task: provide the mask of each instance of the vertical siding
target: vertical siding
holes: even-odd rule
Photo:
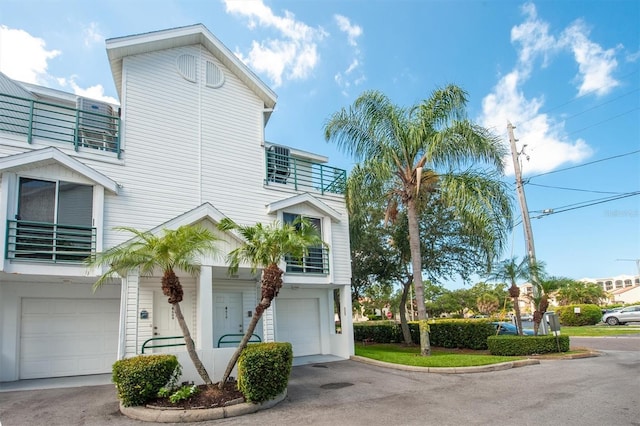
[[[126,301],[125,330],[125,357],[135,356],[137,352],[138,313],[138,300],[139,278],[137,274],[131,273],[126,277],[127,283]]]

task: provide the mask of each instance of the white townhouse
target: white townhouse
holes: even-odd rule
[[[259,297],[260,276],[245,267],[229,277],[224,255],[240,243],[238,235],[217,231],[215,225],[226,216],[240,224],[287,222],[301,215],[315,223],[329,249],[312,248],[302,264],[283,261],[284,287],[258,326],[253,340],[292,342],[295,357],[324,354],[346,359],[353,354],[348,223],[344,197],[345,171],[326,165],[328,158],[264,140],[264,130],[276,103],[276,95],[202,24],[106,40],[106,49],[121,105],[117,106],[34,85],[14,81],[0,73],[0,381],[108,373],[114,360],[146,353],[170,351],[179,354],[187,379],[198,379],[182,346],[152,347],[183,344],[177,323],[160,287],[160,270],[153,278],[134,274],[111,280],[94,294],[91,287],[102,270],[87,270],[82,261],[88,256],[124,242],[131,236],[113,229],[121,225],[154,232],[187,224],[201,224],[215,230],[221,239],[221,257],[203,258],[198,277],[178,272],[186,292],[182,306],[201,357],[214,381],[222,377],[226,363],[250,319]]]

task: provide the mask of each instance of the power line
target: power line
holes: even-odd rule
[[[526,182],[524,183],[528,185],[540,187],[554,189],[567,190],[581,192],[595,193],[620,195],[626,193],[616,192],[602,191],[571,188],[555,186],[537,184]]]
[[[610,197],[577,203],[572,204],[555,208],[535,211],[533,212],[539,213],[543,213],[533,218],[538,219],[550,215],[583,208],[605,203],[633,196],[640,195],[640,191],[636,191],[634,192],[628,193],[613,197]]]
[[[609,100],[593,106],[582,111],[566,117],[564,117],[564,121],[566,121],[581,115],[587,112],[592,111],[603,106],[613,102],[624,97],[634,93],[640,91],[640,87],[630,91]]]
[[[626,156],[635,154],[640,153],[640,150],[637,150],[625,153],[589,162],[578,165],[560,169],[555,170],[539,174],[531,176],[527,178],[527,182],[532,179],[538,177],[554,173],[556,173],[581,167],[601,162]]]
[[[624,112],[614,116],[598,122],[594,123],[590,125],[574,131],[567,133],[566,136],[569,136],[599,125],[608,122],[625,115],[638,110],[640,109],[640,107],[636,107]]]

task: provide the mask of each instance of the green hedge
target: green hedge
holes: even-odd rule
[[[567,326],[577,326],[594,325],[598,323],[602,320],[602,311],[599,306],[591,304],[579,304],[575,305],[570,305],[554,308],[561,324]],[[574,313],[574,308],[580,308],[580,314]]]
[[[272,399],[286,390],[292,366],[293,358],[292,344],[286,342],[253,343],[244,349],[238,361],[238,388],[248,401],[257,403]]]
[[[430,342],[433,346],[449,348],[461,348],[482,350],[487,349],[487,338],[495,333],[495,328],[486,320],[447,319],[430,322]],[[403,342],[401,326],[393,321],[382,321],[378,322],[354,323],[354,338],[356,342],[370,339],[378,343],[386,343]],[[419,327],[417,322],[408,322],[413,344],[419,344]]]
[[[497,336],[490,336],[487,340],[489,350],[492,355],[507,356],[520,356],[538,354],[564,352],[569,351],[570,345],[570,341],[569,336],[558,336],[558,341],[555,336],[551,335],[539,336],[521,336],[499,335]]]
[[[159,390],[169,382],[173,376],[179,376],[181,371],[180,365],[177,359],[174,355],[142,355],[134,357],[120,360],[114,363],[112,369],[112,380],[115,384],[118,392],[118,397],[124,406],[136,406],[143,405],[157,396]]]

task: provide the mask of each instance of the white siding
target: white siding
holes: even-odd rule
[[[126,279],[126,297],[125,330],[125,351],[124,356],[127,357],[133,356],[137,354],[138,340],[137,332],[138,330],[138,301],[139,279],[138,274],[129,273]]]

